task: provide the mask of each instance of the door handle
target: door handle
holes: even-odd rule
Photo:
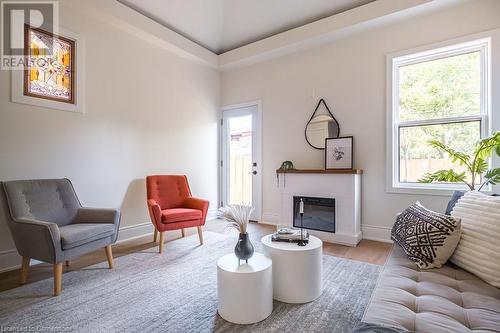
[[[257,173],[257,171],[253,170],[255,171],[249,172],[249,174],[256,175]]]

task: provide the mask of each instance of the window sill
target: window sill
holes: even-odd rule
[[[385,192],[392,193],[402,194],[425,195],[441,196],[450,197],[454,191],[467,191],[470,189],[464,185],[455,185],[427,184],[408,184],[398,183],[400,184],[389,186]]]

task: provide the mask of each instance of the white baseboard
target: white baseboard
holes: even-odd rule
[[[151,222],[145,222],[130,226],[120,227],[118,238],[116,244],[153,234],[154,230],[153,226]],[[20,268],[21,264],[21,257],[18,253],[16,249],[9,249],[11,250],[0,251],[0,273],[3,272],[13,270]],[[217,209],[210,209],[207,213],[207,220],[212,220],[217,218]],[[34,265],[42,262],[32,259],[30,265]]]
[[[378,241],[388,243],[392,243],[391,236],[390,238],[391,228],[389,227],[362,224],[361,227],[363,236],[362,238],[364,239]]]
[[[130,240],[142,237],[148,235],[152,235],[154,231],[154,228],[151,222],[142,223],[130,226],[121,227],[118,234],[117,244]]]
[[[313,230],[309,230],[310,234],[315,236],[325,242],[338,244],[350,246],[356,246],[361,240],[361,233],[353,234],[346,234],[338,233],[332,234],[332,233]],[[259,222],[262,224],[275,225],[277,228],[286,226],[279,223],[279,214],[267,212],[262,214],[262,221]]]
[[[362,233],[362,239],[372,240],[377,241],[388,243],[392,243],[390,236],[391,228],[389,227],[363,224],[361,225]],[[345,245],[354,246],[359,242],[361,235],[350,235],[321,233],[321,238],[328,242],[333,242]],[[267,212],[262,213],[262,221],[259,223],[265,224],[281,226],[279,222],[279,216],[277,213]],[[310,231],[312,235],[315,232]]]
[[[267,225],[276,227],[276,232],[280,226],[279,224],[275,223],[270,223],[266,221],[259,221],[258,224]]]
[[[22,260],[16,249],[12,249],[10,250],[0,251],[0,273],[20,268],[21,266],[21,262]],[[30,267],[31,266],[42,263],[42,262],[37,260],[31,259],[30,263]]]
[[[151,222],[146,222],[138,224],[124,227],[120,227],[118,238],[116,243],[120,243],[138,238],[149,235],[152,235],[154,231],[154,228]],[[217,218],[217,209],[210,209],[207,213],[207,221],[213,220]]]
[[[262,220],[258,222],[265,224],[276,225],[279,223],[279,215],[276,213],[268,212],[264,212],[262,215]]]
[[[331,233],[312,230],[308,230],[309,233],[319,238],[323,241],[329,243],[338,244],[352,247],[356,247],[362,239],[362,233],[350,234],[338,233]]]
[[[153,235],[153,227],[151,222],[148,222],[130,226],[121,227],[119,231],[119,235],[116,243],[119,243],[137,238],[145,236],[149,234]],[[9,249],[11,250],[0,251],[0,273],[3,272],[18,269],[21,267],[21,257],[18,253],[16,249]],[[40,261],[32,259],[29,266],[32,266],[41,263]]]
[[[208,221],[213,220],[218,218],[217,215],[217,213],[218,209],[214,208],[210,209],[209,209],[207,213],[207,216],[206,220]]]
[[[12,250],[8,250],[2,251],[0,253],[0,272],[3,272],[12,270],[16,269],[20,267],[21,259],[16,249],[10,249]]]
[[[118,239],[116,243],[120,243],[145,236],[152,235],[154,230],[151,222],[145,222],[136,225],[121,227],[119,233]],[[390,234],[391,228],[387,227],[362,224],[362,238],[365,239],[378,241],[382,242],[391,243]],[[20,268],[21,258],[15,249],[0,251],[0,273]],[[347,235],[338,235],[333,239],[326,239],[324,240],[352,246],[357,241],[357,237],[344,237]],[[278,214],[272,213],[263,213],[261,224],[278,225]],[[211,209],[207,214],[207,220],[212,220],[217,218],[217,209]],[[30,264],[31,265],[39,264],[40,262],[33,259]]]

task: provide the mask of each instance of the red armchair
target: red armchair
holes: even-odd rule
[[[182,237],[185,236],[184,228],[197,227],[200,244],[203,244],[203,238],[201,226],[205,224],[209,201],[192,197],[186,175],[155,175],[146,177],[147,191],[147,200],[148,210],[153,224],[155,228],[154,239],[156,243],[158,231],[160,234],[159,253],[163,253],[163,246],[165,238],[165,231],[182,229]]]

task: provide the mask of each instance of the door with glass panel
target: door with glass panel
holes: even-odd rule
[[[260,146],[260,117],[258,104],[246,104],[244,105],[227,107],[223,109],[222,113],[221,130],[221,171],[222,185],[221,183],[222,195],[221,206],[232,204],[246,204],[255,207],[251,220],[260,221],[261,207],[260,201],[261,193],[261,169]]]

